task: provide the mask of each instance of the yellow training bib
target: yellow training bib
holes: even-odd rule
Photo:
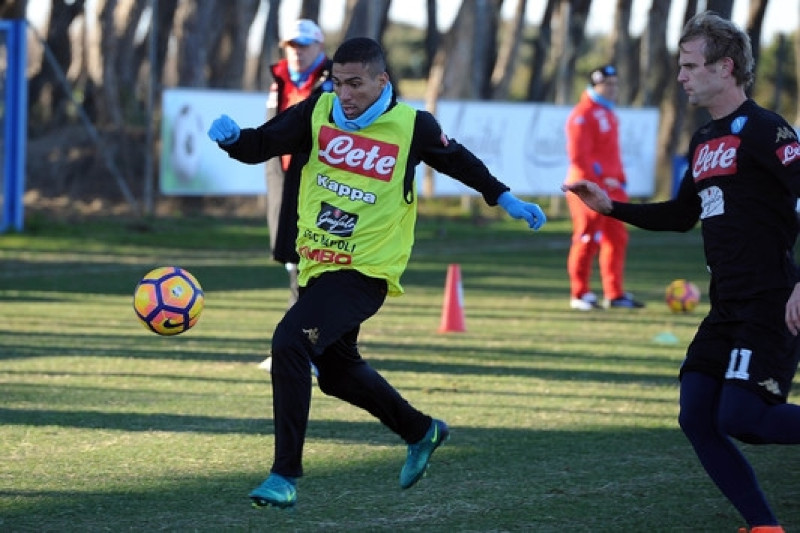
[[[300,258],[299,282],[303,287],[311,279],[324,272],[342,269],[355,269],[368,276],[387,280],[389,295],[403,294],[400,277],[407,265],[413,244],[417,202],[415,192],[409,204],[404,197],[404,180],[417,110],[400,102],[363,130],[351,132],[340,129],[329,120],[335,94],[327,93],[321,96],[312,115],[312,148],[308,163],[303,167],[298,203],[298,232],[297,247]]]

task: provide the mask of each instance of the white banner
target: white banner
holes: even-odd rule
[[[519,195],[558,195],[568,167],[566,148],[565,125],[571,106],[483,101],[439,101],[436,115],[446,134],[464,145],[484,161],[490,171]],[[169,195],[245,195],[266,193],[263,165],[245,165],[230,158],[209,139],[206,133],[211,122],[221,114],[228,114],[242,127],[258,127],[264,120],[267,94],[236,91],[217,91],[169,88],[163,95],[161,174],[161,193]],[[654,193],[658,113],[656,108],[618,108],[622,155],[628,182],[628,194],[633,197],[649,197]],[[456,180],[436,173],[433,193],[438,196],[477,194]],[[417,188],[422,189],[422,165],[417,170]],[[408,101],[410,105],[420,109],[425,106],[419,101]]]
[[[558,195],[568,169],[565,124],[572,106],[560,106],[545,104],[493,102],[489,101],[439,101],[436,115],[446,134],[468,148],[483,161],[494,175],[509,186],[516,195]],[[623,162],[628,182],[627,193],[633,197],[646,197],[654,194],[657,135],[659,114],[656,108],[617,108],[620,124],[620,140]],[[475,193],[458,181],[436,174],[434,189],[434,195],[458,195]],[[421,102],[409,102],[419,108],[423,107]],[[422,172],[417,172],[419,183]]]
[[[166,89],[162,96],[161,154],[160,163],[160,192],[166,195],[238,195],[265,194],[265,164],[249,165],[236,161],[209,139],[207,132],[213,120],[226,113],[242,127],[257,127],[265,122],[267,93],[259,93],[236,91],[219,91],[195,89]]]

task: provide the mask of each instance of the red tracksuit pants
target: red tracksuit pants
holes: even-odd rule
[[[598,259],[604,297],[610,300],[622,297],[624,293],[624,273],[626,253],[628,241],[628,232],[624,223],[616,219],[595,212],[588,208],[577,195],[567,194],[566,198],[572,221],[573,229],[571,244],[568,256],[567,266],[570,283],[571,297],[578,298],[591,290],[590,282],[594,257],[599,255]]]

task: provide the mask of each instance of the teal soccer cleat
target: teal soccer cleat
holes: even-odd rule
[[[444,421],[434,419],[429,429],[423,438],[418,442],[414,444],[408,445],[407,458],[400,474],[400,485],[402,489],[406,489],[412,486],[423,477],[427,469],[430,458],[435,450],[447,440],[449,436],[449,429]]]
[[[296,484],[294,479],[285,477],[275,473],[271,473],[265,481],[251,492],[249,496],[253,503],[254,507],[274,506],[283,509],[292,507],[296,504],[297,498]]]

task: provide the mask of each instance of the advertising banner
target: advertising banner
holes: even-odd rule
[[[560,187],[566,176],[568,167],[565,126],[571,107],[545,104],[469,101],[464,102],[442,101],[437,106],[436,115],[446,134],[467,147],[483,160],[492,173],[511,188],[515,194],[532,195],[562,195]],[[654,194],[658,119],[658,110],[653,108],[616,108],[620,124],[620,143],[627,180],[627,193],[633,197],[646,197]],[[434,195],[456,195],[469,194],[473,191],[455,180],[436,174]]]
[[[568,167],[566,148],[565,123],[571,107],[545,104],[480,101],[444,101],[438,102],[435,114],[446,135],[463,144],[483,160],[492,173],[519,195],[558,195]],[[264,165],[245,165],[230,158],[209,139],[206,133],[211,122],[221,114],[228,114],[242,127],[257,127],[264,122],[267,93],[178,89],[164,91],[163,100],[161,175],[161,193],[169,195],[242,195],[266,193]],[[628,194],[633,197],[647,197],[654,194],[658,112],[655,108],[618,108],[622,154],[628,182]],[[477,194],[457,181],[447,176],[435,174],[434,196]],[[422,190],[423,165],[417,168],[417,187]],[[422,110],[424,104],[420,101],[408,101],[410,105]]]
[[[267,93],[235,91],[219,91],[195,89],[168,89],[163,92],[162,107],[160,178],[160,192],[165,195],[241,195],[264,194],[266,190],[264,165],[246,165],[232,159],[208,137],[207,132],[213,120],[226,113],[242,127],[257,127],[265,121]]]

